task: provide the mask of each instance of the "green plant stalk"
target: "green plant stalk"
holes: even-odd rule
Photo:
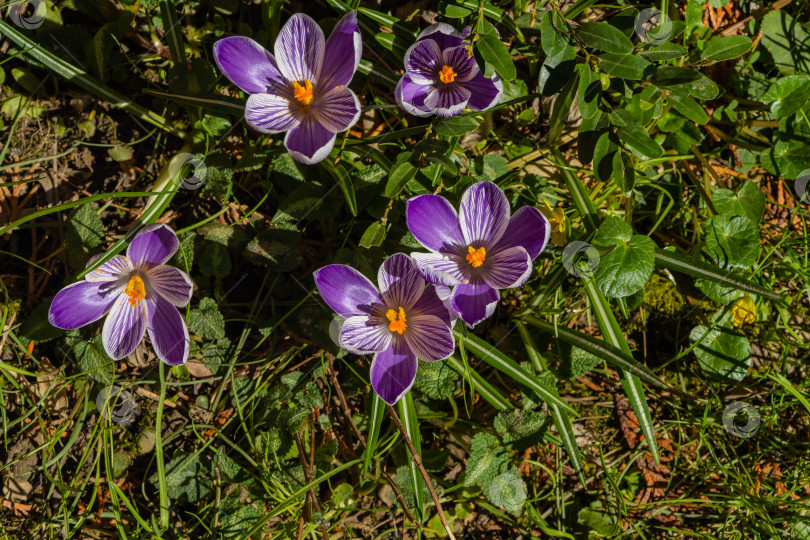
[[[582,457],[577,444],[570,417],[555,404],[550,404],[551,415],[561,439],[563,445],[574,469],[583,487],[586,487],[586,480],[582,463]],[[538,350],[525,325],[518,321],[517,327],[525,346],[530,359],[536,370],[540,372],[545,370],[544,362]]]
[[[511,410],[515,408],[508,400],[476,371],[471,368],[465,370],[465,366],[454,355],[447,359],[448,364],[456,371],[464,377],[467,377],[469,382],[473,388],[473,391],[477,391],[495,410],[503,411]]]
[[[418,421],[415,410],[412,394],[409,392],[397,403],[402,422],[410,439],[420,460],[422,453],[421,444],[421,435],[419,431]],[[423,480],[418,467],[416,460],[410,459],[408,464],[412,483],[416,508],[416,517],[421,521],[425,519]]]
[[[367,442],[363,458],[363,468],[364,472],[370,471],[370,465],[379,439],[385,408],[385,404],[381,398],[374,392],[372,392],[372,404],[370,417],[371,419],[368,435],[366,439]]]
[[[155,454],[157,466],[158,477],[159,497],[160,519],[159,523],[161,532],[167,530],[169,526],[169,502],[167,490],[162,435],[162,420],[164,404],[166,393],[165,364],[159,360],[159,377],[160,393],[157,405],[155,424]]]
[[[619,348],[627,354],[633,356],[630,348],[606,299],[598,289],[592,276],[584,276],[586,292],[604,340]],[[660,464],[660,460],[655,429],[641,382],[637,376],[626,370],[622,370],[622,385],[633,409],[637,416],[640,426],[656,464]]]
[[[598,228],[600,221],[597,211],[593,204],[585,187],[579,178],[574,172],[570,170],[570,166],[558,148],[552,148],[550,151],[552,161],[560,168],[560,172],[572,197],[574,203],[578,211],[582,218],[587,231],[592,232]]]

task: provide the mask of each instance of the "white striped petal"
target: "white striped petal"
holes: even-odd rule
[[[421,297],[426,285],[423,277],[413,260],[403,253],[397,253],[386,259],[380,267],[378,273],[378,284],[386,305],[395,310],[401,307],[407,312]]]
[[[455,346],[454,339],[449,326],[435,315],[413,315],[407,319],[408,327],[402,336],[410,349],[417,358],[426,361],[436,361],[445,359],[451,355]]]
[[[105,350],[109,356],[115,360],[121,359],[132,353],[143,338],[148,322],[147,300],[142,299],[133,305],[127,295],[121,293],[104,323],[102,333],[102,339]]]
[[[281,30],[274,46],[275,57],[279,70],[284,77],[291,81],[302,81],[308,78],[314,85],[320,76],[324,56],[325,40],[323,32],[312,18],[302,13],[297,13],[290,18]]]
[[[278,95],[261,93],[263,94],[253,94],[248,98],[245,111],[245,119],[249,126],[259,132],[273,134],[287,131],[300,124],[300,121],[288,98]]]
[[[174,267],[166,265],[161,265],[148,270],[148,285],[159,295],[167,300],[172,304],[179,307],[185,306],[190,300],[193,293],[193,284],[189,276],[184,272]]]
[[[126,257],[122,255],[116,255],[85,276],[85,280],[91,282],[108,282],[117,280],[134,269],[130,260]],[[86,265],[89,266],[102,255],[97,255],[90,259]]]
[[[463,86],[455,83],[443,86],[436,86],[427,96],[425,100],[425,106],[433,111],[436,115],[444,117],[454,116],[462,112],[465,108],[471,96],[471,92]]]
[[[317,98],[312,107],[312,113],[319,122],[328,130],[333,133],[345,131],[350,128],[358,121],[361,111],[360,102],[352,90],[346,87],[338,87]]]
[[[384,320],[378,317],[354,316],[345,320],[340,330],[340,346],[351,353],[360,355],[381,352],[387,349],[391,346],[392,333],[387,327]]]
[[[484,264],[485,271],[482,276],[487,285],[495,289],[505,289],[519,286],[526,282],[531,274],[532,268],[531,258],[528,253],[523,247],[517,246],[500,251],[488,257]]]
[[[411,81],[420,84],[431,84],[437,81],[439,71],[442,66],[442,52],[438,45],[434,40],[416,41],[406,52],[404,56],[404,60],[406,71]]]

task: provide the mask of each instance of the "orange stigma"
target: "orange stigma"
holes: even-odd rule
[[[313,102],[314,94],[312,83],[309,79],[304,79],[304,86],[302,86],[296,81],[293,82],[294,94],[295,99],[303,105],[308,106]]]
[[[142,279],[137,276],[133,276],[129,281],[124,292],[129,297],[128,301],[133,307],[146,296],[145,285]]]
[[[407,327],[406,316],[403,308],[399,306],[398,312],[390,308],[386,313],[386,317],[390,322],[388,329],[393,332],[397,332],[401,336]]]
[[[477,250],[471,246],[468,246],[468,254],[465,259],[470,263],[473,268],[477,268],[483,265],[486,258],[486,252],[484,247],[477,248]]]
[[[444,64],[439,74],[440,81],[446,84],[453,82],[457,74],[450,66]]]

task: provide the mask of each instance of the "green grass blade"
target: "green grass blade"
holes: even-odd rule
[[[704,279],[718,283],[724,286],[747,292],[777,301],[783,301],[782,296],[768,289],[758,286],[739,276],[730,273],[716,266],[692,259],[683,255],[657,248],[655,252],[655,262],[659,266],[695,277]]]
[[[619,368],[627,370],[646,382],[662,388],[667,388],[669,386],[647,368],[638,362],[630,355],[603,340],[598,339],[581,332],[576,331],[527,315],[523,320],[527,323],[555,336],[564,341],[594,355]]]
[[[43,64],[56,74],[71,82],[102,99],[108,101],[115,106],[132,114],[140,119],[181,138],[185,138],[185,133],[172,125],[160,115],[134,102],[129,98],[92,77],[86,72],[66,62],[46,49],[19,32],[4,21],[0,21],[0,33],[22,48],[26,54]]]
[[[606,299],[598,289],[593,278],[585,277],[585,288],[592,308],[605,341],[620,349],[628,355],[632,355],[630,348]],[[639,422],[643,434],[648,443],[649,448],[657,464],[660,464],[659,454],[654,426],[649,408],[640,379],[636,375],[626,370],[622,370],[622,385]]]
[[[356,197],[354,187],[351,178],[347,172],[340,164],[336,164],[329,160],[323,160],[320,164],[334,179],[344,196],[346,200],[349,209],[353,216],[357,216],[358,211]]]
[[[454,356],[450,356],[447,360],[450,366],[460,374],[467,378],[474,391],[477,391],[481,397],[497,410],[502,411],[511,410],[515,408],[503,395],[490,384],[477,372],[473,368],[466,369],[462,362]]]
[[[573,430],[573,426],[569,416],[556,405],[552,404],[550,408],[553,421],[561,438],[562,444],[581,483],[585,488],[586,480],[582,463],[582,456],[576,441],[576,437]],[[545,369],[543,361],[539,351],[524,324],[518,324],[518,329],[525,346],[530,359],[537,370],[542,371]]]
[[[462,343],[472,353],[491,366],[505,374],[517,382],[533,390],[549,404],[555,404],[573,414],[577,412],[561,399],[550,392],[536,381],[533,377],[519,366],[516,362],[476,336],[469,334],[465,337],[457,328],[454,332],[456,340]]]
[[[422,454],[421,445],[421,435],[419,431],[418,421],[413,401],[412,395],[409,391],[398,403],[399,414],[406,431],[412,442],[415,449],[419,455],[420,459]],[[424,486],[424,480],[419,469],[412,458],[409,462],[409,470],[411,478],[416,506],[417,518],[421,520],[425,518],[424,507],[424,489],[428,486]]]
[[[167,39],[173,62],[177,65],[185,65],[185,52],[182,34],[180,30],[179,24],[173,0],[162,0],[160,3],[160,9],[165,35]]]
[[[558,148],[551,148],[551,159],[559,168],[575,206],[582,218],[587,231],[590,232],[594,231],[598,228],[600,221],[597,211],[589,197],[587,190],[582,182],[576,174],[570,170],[570,166]]]
[[[381,429],[385,408],[385,404],[381,398],[374,391],[372,394],[372,406],[371,410],[369,431],[366,440],[366,446],[363,458],[363,469],[365,473],[370,470],[370,465],[377,446]]]
[[[244,114],[246,101],[226,96],[202,95],[174,93],[163,92],[147,89],[143,91],[150,95],[161,97],[179,104],[187,106],[199,107],[207,110],[220,117],[227,117],[236,116],[241,118]]]

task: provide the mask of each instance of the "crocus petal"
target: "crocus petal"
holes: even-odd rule
[[[345,320],[340,331],[340,346],[352,353],[360,355],[381,352],[389,348],[392,341],[392,332],[387,328],[386,321],[380,317],[354,316]]]
[[[413,354],[405,343],[403,339],[394,339],[390,348],[375,355],[370,368],[370,380],[375,391],[388,405],[393,405],[405,394],[410,390],[414,383],[418,364],[417,358]]]
[[[120,279],[125,274],[129,273],[133,268],[131,262],[127,257],[120,255],[116,255],[85,276],[85,280],[89,282],[110,282]],[[91,258],[86,265],[88,266],[102,255],[98,255]]]
[[[153,291],[167,300],[172,304],[179,307],[185,306],[190,300],[193,293],[193,284],[188,274],[174,267],[166,265],[161,265],[149,270],[148,275],[149,279],[148,282]]]
[[[446,255],[439,253],[417,253],[411,253],[411,256],[428,282],[436,285],[453,286],[469,280],[469,275],[463,271],[460,257],[452,255]]]
[[[317,98],[312,107],[312,112],[319,123],[329,131],[333,133],[341,132],[350,128],[358,121],[361,110],[360,103],[354,92],[346,87],[338,87]]]
[[[410,311],[413,316],[429,315],[437,317],[448,326],[452,325],[455,315],[444,301],[447,297],[443,299],[436,287],[429,285],[417,303],[412,307]],[[446,294],[446,289],[442,291]]]
[[[424,246],[431,251],[448,254],[456,254],[460,246],[466,245],[459,223],[459,218],[458,214],[451,204],[444,197],[437,195],[419,195],[408,200],[406,204],[406,223],[411,234]]]
[[[421,84],[431,84],[437,81],[438,77],[438,73],[441,68],[443,59],[441,50],[435,41],[429,39],[422,41],[418,41],[409,47],[404,56],[404,62],[407,74],[413,82]]]
[[[215,61],[221,72],[232,82],[248,94],[263,93],[274,87],[288,84],[283,78],[272,55],[259,44],[250,38],[239,36],[232,36],[217,41],[212,48]]]
[[[175,233],[168,225],[158,223],[145,226],[131,242],[128,248],[127,255],[135,267],[143,266],[150,267],[164,264],[172,257],[179,247],[179,242]]]
[[[442,50],[447,48],[459,46],[463,43],[462,34],[452,26],[446,23],[436,23],[424,29],[417,37],[417,41],[429,39],[435,41]]]
[[[321,161],[327,157],[333,148],[336,137],[335,133],[330,131],[313,117],[306,117],[302,123],[287,132],[284,143],[291,156],[297,161],[306,164],[314,164]]]
[[[370,315],[376,306],[378,310],[384,305],[377,289],[370,280],[356,270],[346,265],[335,264],[323,267],[315,271],[313,275],[316,285],[323,300],[336,312],[341,316],[346,318],[356,315]]]
[[[411,316],[408,320],[408,329],[404,332],[403,337],[411,351],[418,359],[426,361],[436,361],[445,359],[452,354],[455,344],[451,329],[443,320],[432,315]]]
[[[121,287],[116,288],[106,283],[101,284],[85,281],[80,281],[64,288],[55,296],[49,309],[48,318],[50,324],[58,328],[68,330],[74,330],[98,320],[110,311],[111,307],[122,291]]]
[[[397,309],[401,307],[407,312],[420,298],[425,288],[425,282],[415,263],[406,254],[398,253],[387,258],[380,267],[378,271],[378,282],[381,293],[386,305],[390,308]]]
[[[122,359],[133,352],[144,336],[149,317],[146,300],[137,301],[134,305],[129,302],[129,297],[120,293],[104,323],[102,331],[102,340],[105,350],[110,357],[116,360]]]
[[[544,250],[549,240],[551,228],[547,218],[537,209],[533,207],[522,207],[512,215],[506,230],[497,246],[497,250],[519,246],[525,249],[533,260]]]
[[[469,108],[475,111],[484,111],[498,104],[503,93],[503,83],[500,77],[496,73],[491,79],[484,76],[483,72],[479,72],[473,78],[463,83],[466,88],[471,91],[471,96],[467,104]]]
[[[156,354],[164,363],[173,366],[183,365],[189,356],[190,342],[188,329],[181,315],[175,306],[165,299],[157,296],[150,304],[148,331],[149,336]]]
[[[460,84],[450,84],[450,85],[434,87],[425,99],[425,106],[432,110],[437,116],[446,117],[454,116],[462,112],[466,106],[471,96],[471,91]]]
[[[326,42],[322,73],[319,86],[322,91],[328,91],[336,87],[348,85],[359,65],[362,54],[362,39],[357,20],[357,12],[353,10],[342,17],[333,30]]]
[[[259,132],[272,134],[287,131],[299,125],[300,121],[293,108],[291,108],[289,99],[280,95],[264,93],[252,94],[248,99],[245,110],[245,119],[249,126]]]
[[[510,219],[510,209],[508,201],[503,191],[491,182],[479,182],[468,188],[462,197],[460,204],[460,226],[466,243],[476,248],[483,247],[490,249],[497,244],[507,227]]]
[[[458,285],[454,289],[452,299],[452,306],[459,314],[461,319],[471,328],[492,315],[499,299],[499,292],[484,283],[476,284],[470,283]]]
[[[443,50],[443,64],[451,66],[456,74],[454,81],[456,83],[468,81],[474,77],[479,73],[479,68],[474,56],[469,56],[467,47],[461,46],[448,48]]]
[[[282,75],[289,81],[302,81],[308,78],[314,85],[319,79],[323,62],[325,41],[323,32],[312,18],[302,13],[296,13],[289,19],[281,30],[275,44],[274,52],[278,67]]]
[[[407,73],[398,81],[395,90],[395,98],[399,106],[407,112],[415,116],[422,117],[430,116],[434,113],[423,104],[427,96],[434,87],[431,85],[426,85],[413,82]]]
[[[532,268],[531,259],[528,253],[523,247],[517,246],[498,251],[487,258],[484,264],[486,269],[482,277],[487,284],[495,289],[503,289],[516,287],[526,282],[531,274]]]

